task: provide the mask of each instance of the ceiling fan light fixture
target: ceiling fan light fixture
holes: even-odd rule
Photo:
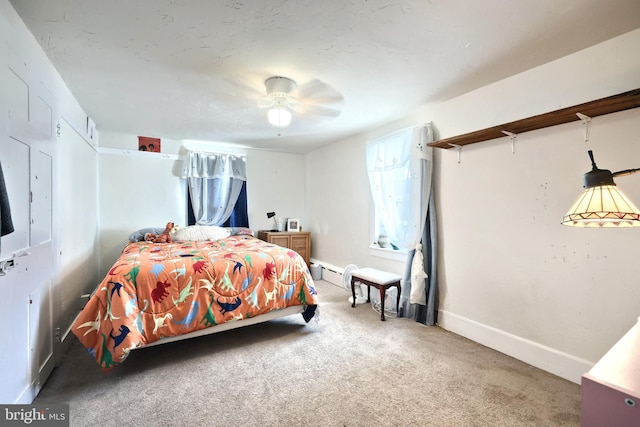
[[[279,76],[269,77],[265,82],[265,85],[267,94],[270,95],[279,93],[285,95],[290,94],[297,87],[296,82],[291,79],[285,77]]]
[[[273,108],[268,111],[268,120],[273,126],[278,127],[286,127],[290,125],[292,118],[292,113],[287,109],[280,106]]]
[[[268,110],[268,120],[273,126],[282,128],[290,125],[293,114],[304,114],[308,117],[312,115],[329,117],[333,118],[340,115],[340,110],[320,105],[324,103],[342,102],[343,98],[338,92],[326,84],[316,79],[298,88],[296,82],[290,78],[279,76],[273,76],[264,81],[266,93],[257,100],[257,107]],[[325,95],[329,93],[329,98]]]

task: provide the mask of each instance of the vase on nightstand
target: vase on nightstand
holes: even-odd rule
[[[389,246],[390,242],[389,238],[386,234],[382,234],[378,236],[377,244],[378,242],[379,247],[384,248],[390,247]]]

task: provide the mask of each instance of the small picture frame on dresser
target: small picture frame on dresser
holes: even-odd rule
[[[287,231],[292,232],[299,232],[300,230],[300,220],[296,218],[288,218],[287,221]]]

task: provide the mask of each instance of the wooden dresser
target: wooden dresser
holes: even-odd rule
[[[310,263],[310,232],[276,232],[260,230],[258,233],[258,238],[267,242],[291,249],[301,255],[308,266]]]

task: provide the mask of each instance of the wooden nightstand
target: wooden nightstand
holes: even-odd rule
[[[275,232],[260,230],[258,233],[258,238],[267,242],[291,249],[301,255],[308,266],[310,263],[310,232]]]

